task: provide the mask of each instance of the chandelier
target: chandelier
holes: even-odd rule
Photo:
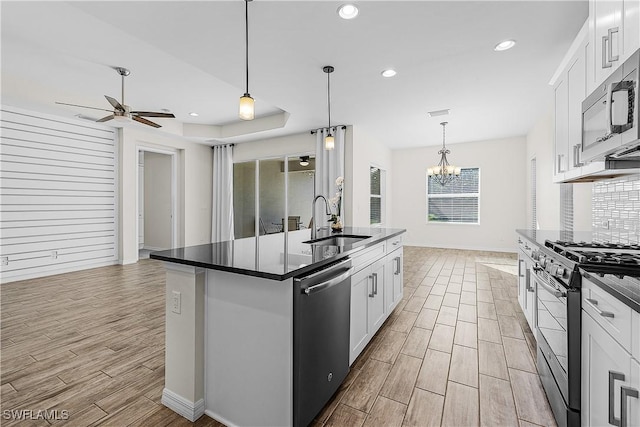
[[[441,155],[440,162],[435,166],[428,168],[428,176],[438,183],[443,186],[456,179],[460,176],[461,168],[453,165],[450,165],[447,159],[447,154],[450,154],[450,150],[447,149],[445,145],[445,127],[449,122],[442,122],[441,124],[443,128],[443,140],[442,149],[437,153]]]

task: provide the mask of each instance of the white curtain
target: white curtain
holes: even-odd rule
[[[212,224],[211,243],[234,240],[233,197],[233,144],[213,146],[213,182],[212,205]]]
[[[336,195],[337,189],[335,180],[339,177],[344,177],[345,140],[345,129],[341,126],[330,129],[335,138],[335,148],[332,150],[326,150],[324,146],[324,139],[328,132],[327,128],[319,130],[316,134],[316,168],[315,175],[316,195],[324,195],[328,200]],[[313,226],[323,227],[328,226],[327,217],[322,200],[318,200],[316,210],[316,218],[318,218],[318,224]],[[344,191],[340,209],[340,214],[343,224],[345,215],[344,208]]]

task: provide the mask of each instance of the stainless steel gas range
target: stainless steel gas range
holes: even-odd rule
[[[640,246],[603,243],[590,243],[561,240],[546,240],[543,245],[532,252],[532,257],[535,261],[532,270],[536,294],[536,318],[535,323],[538,352],[537,362],[539,374],[557,422],[559,426],[580,426],[581,386],[581,290],[582,274],[589,274],[603,277],[610,281],[621,280],[629,277],[640,278]]]

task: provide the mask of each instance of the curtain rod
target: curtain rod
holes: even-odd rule
[[[331,129],[336,129],[340,127],[344,130],[346,130],[347,126],[345,125],[337,125],[335,126],[331,126]],[[315,134],[320,130],[327,129],[327,127],[321,127],[323,128],[318,128],[310,131],[311,134]]]
[[[227,145],[233,147],[236,145],[233,143],[229,143],[231,144],[218,144],[211,146],[211,149],[213,149],[218,146],[223,146]]]

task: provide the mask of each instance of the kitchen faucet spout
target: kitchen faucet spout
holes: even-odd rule
[[[326,215],[331,215],[331,212],[329,204],[326,198],[322,195],[317,195],[314,199],[312,203],[312,219],[311,238],[313,241],[317,236],[317,230],[319,229],[318,224],[316,217],[316,203],[318,199],[322,198],[325,203]]]

